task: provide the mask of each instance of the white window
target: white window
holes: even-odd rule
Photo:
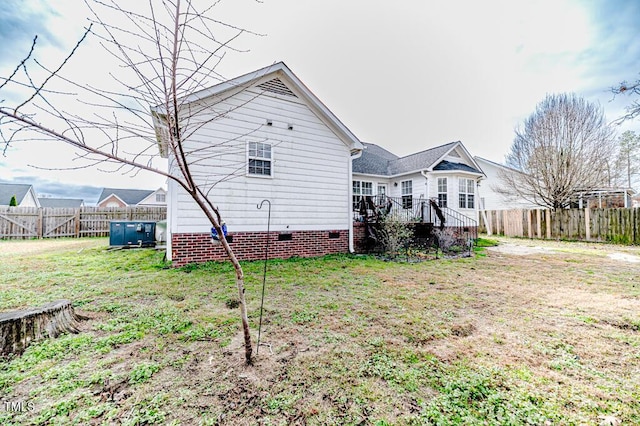
[[[355,210],[359,210],[359,204],[362,199],[366,202],[366,197],[369,197],[373,195],[373,182],[357,181],[353,181],[353,192],[352,196],[353,208]]]
[[[248,142],[248,174],[262,176],[272,176],[272,148],[270,144],[258,142]]]
[[[447,206],[447,179],[446,177],[444,178],[437,178],[438,200],[438,206],[442,208],[446,208]]]
[[[402,204],[404,209],[412,209],[412,180],[402,181],[401,184]]]
[[[472,179],[459,178],[459,208],[464,209],[474,209],[474,193],[475,181]]]
[[[162,193],[157,193],[155,197],[156,198],[156,202],[166,202],[166,194]]]
[[[380,184],[380,182],[377,186],[377,194],[379,197],[380,198],[384,198],[385,195],[386,197],[387,191],[387,185],[385,184]]]

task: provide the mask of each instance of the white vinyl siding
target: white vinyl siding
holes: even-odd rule
[[[498,191],[505,187],[500,176],[500,170],[513,173],[511,170],[489,161],[476,157],[476,160],[486,175],[486,179],[481,181],[477,189],[477,197],[482,197],[484,201],[483,205],[475,206],[482,209],[493,210],[518,209],[536,208],[538,207],[529,202],[518,197],[507,197]]]
[[[204,111],[192,120],[189,128],[199,128],[197,135],[191,138],[187,150],[195,152],[191,170],[197,180],[204,185],[205,192],[210,190],[209,197],[219,209],[230,233],[266,230],[266,216],[264,210],[257,210],[256,205],[266,198],[272,201],[271,230],[329,230],[348,229],[350,218],[350,203],[349,148],[301,99],[283,95],[277,95],[247,88],[212,106],[204,102],[191,108]],[[209,232],[210,226],[206,218],[187,193],[178,187],[174,202],[179,206],[172,228],[176,233]],[[271,179],[249,178],[247,137],[250,133],[252,141],[268,141],[271,147]]]

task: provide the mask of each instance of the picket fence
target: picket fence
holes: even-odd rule
[[[488,210],[480,212],[480,218],[479,231],[492,235],[546,239],[562,239],[612,242],[622,244],[640,244],[640,208],[587,208],[583,209],[571,209],[549,210],[538,209],[528,210]]]
[[[99,207],[61,208],[13,207],[2,206],[0,210],[0,239],[29,239],[33,238],[86,237],[94,237],[109,236],[110,221],[158,221],[166,219],[166,206],[136,206],[123,208],[117,207],[103,208]]]

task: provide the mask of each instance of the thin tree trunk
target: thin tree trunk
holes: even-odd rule
[[[245,360],[248,365],[252,364],[252,346],[248,319],[245,294],[244,279],[244,275],[243,270],[239,262],[224,235],[221,228],[217,230],[218,226],[214,226],[220,236],[220,240],[236,272],[236,283],[238,291],[239,302],[245,347]]]
[[[236,273],[236,283],[238,291],[239,302],[245,347],[245,360],[248,365],[252,364],[252,346],[246,304],[243,269],[228,242],[222,229],[222,223],[219,211],[207,197],[206,195],[197,189],[191,190],[185,186],[183,186],[190,194],[206,215],[216,231],[220,241]],[[185,164],[183,170],[188,171],[188,168]],[[190,173],[188,178],[192,181]]]

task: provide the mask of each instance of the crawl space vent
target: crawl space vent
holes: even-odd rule
[[[260,84],[256,86],[263,90],[274,93],[288,96],[297,97],[280,79],[276,78],[271,80],[270,80]]]

